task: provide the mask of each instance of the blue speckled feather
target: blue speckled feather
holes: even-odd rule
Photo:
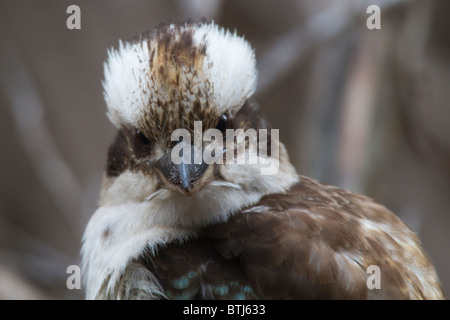
[[[171,244],[161,249],[156,257],[150,259],[146,259],[145,263],[150,270],[157,276],[166,294],[169,299],[229,299],[236,300],[257,299],[258,297],[253,290],[246,277],[241,267],[238,259],[227,260],[216,251],[212,243],[204,239],[197,239],[184,244]]]

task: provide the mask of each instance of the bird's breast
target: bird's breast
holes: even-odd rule
[[[214,250],[214,246],[211,242],[204,239],[195,239],[182,244],[173,243],[159,250],[156,256],[152,257],[146,256],[142,256],[142,261],[146,266],[158,279],[162,288],[169,299],[230,299],[234,300],[253,299],[258,298],[248,280],[241,267],[238,259],[230,259],[228,260],[221,256]]]

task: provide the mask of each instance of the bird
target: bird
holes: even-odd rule
[[[87,299],[283,299],[339,299],[445,299],[444,294],[434,267],[424,250],[417,235],[390,210],[366,196],[323,183],[298,173],[291,162],[286,149],[254,98],[258,75],[254,48],[243,37],[210,21],[165,22],[128,41],[119,41],[118,49],[109,49],[104,66],[103,92],[107,108],[107,116],[118,131],[108,151],[98,207],[87,224],[82,241],[82,273]],[[213,145],[214,163],[192,156],[203,152]],[[257,134],[257,142],[268,150],[252,148],[249,131]],[[203,135],[196,144],[186,137],[197,136],[196,124],[201,124]],[[207,129],[222,135],[207,138]],[[228,153],[237,157],[229,161],[223,160]],[[263,173],[269,162],[274,170]],[[186,135],[173,137],[178,129]],[[229,143],[229,132],[235,134]],[[238,163],[239,156],[247,160]]]

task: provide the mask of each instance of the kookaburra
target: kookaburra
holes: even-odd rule
[[[120,42],[118,49],[109,51],[104,67],[104,92],[109,118],[118,131],[108,153],[99,206],[89,222],[84,234],[82,252],[84,281],[87,299],[442,299],[443,295],[435,270],[424,252],[416,235],[390,211],[367,197],[324,184],[298,174],[289,160],[284,145],[275,139],[258,137],[258,141],[267,141],[268,152],[262,152],[257,148],[249,148],[250,140],[244,133],[251,128],[258,134],[270,128],[253,98],[257,77],[254,52],[244,39],[209,22],[166,23],[128,42]],[[217,162],[191,161],[193,156],[174,161],[173,150],[183,144],[176,153],[182,156],[184,150],[203,151],[211,144],[238,130],[243,129],[233,137],[234,148],[224,143],[222,149],[216,148],[209,154],[225,159]],[[220,139],[202,136],[200,144],[184,139],[173,139],[173,132],[180,128],[195,136],[194,123],[201,123],[202,132],[215,128],[224,135]],[[268,175],[261,173],[275,149],[278,168]],[[246,161],[226,161],[225,156],[230,150],[238,157],[243,155]],[[377,286],[370,285],[372,270],[379,271]]]

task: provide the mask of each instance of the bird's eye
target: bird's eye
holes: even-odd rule
[[[226,114],[223,114],[219,119],[217,124],[216,127],[219,131],[224,132],[226,130],[227,126],[228,118]]]
[[[136,133],[136,139],[139,146],[141,148],[144,150],[148,150],[149,149],[151,145],[151,141],[147,138],[147,136],[140,131],[138,130]]]

